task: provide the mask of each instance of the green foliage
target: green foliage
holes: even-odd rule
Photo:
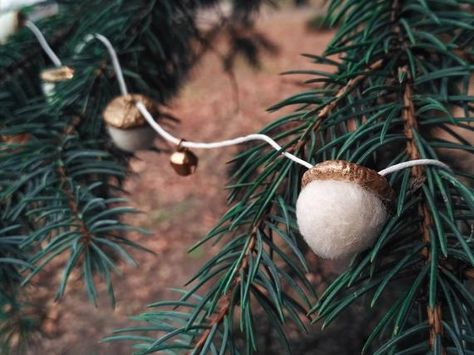
[[[324,55],[307,55],[313,62],[327,65],[326,70],[292,72],[311,76],[306,82],[314,88],[293,96],[276,105],[271,110],[294,105],[297,109],[263,129],[289,151],[313,163],[331,159],[346,159],[378,170],[395,163],[421,157],[445,160],[454,168],[449,172],[430,166],[396,173],[389,178],[398,195],[395,210],[372,248],[353,258],[351,264],[316,301],[313,287],[306,277],[307,267],[296,224],[294,206],[300,190],[301,167],[262,145],[253,145],[234,159],[234,172],[230,182],[229,209],[216,226],[192,250],[206,243],[220,243],[220,251],[201,267],[175,300],[156,302],[149,311],[134,318],[142,324],[118,330],[105,341],[131,340],[138,352],[249,353],[258,352],[260,314],[265,316],[281,342],[282,352],[292,352],[286,336],[286,325],[293,322],[303,333],[310,318],[326,327],[357,300],[367,304],[367,312],[383,314],[367,339],[363,353],[469,353],[474,339],[473,325],[474,297],[466,282],[474,267],[472,228],[474,205],[471,171],[462,170],[458,163],[474,150],[462,130],[470,129],[474,99],[468,92],[473,65],[474,18],[469,0],[389,0],[333,0],[329,7],[329,19],[340,26]],[[75,79],[58,85],[54,99],[47,101],[40,92],[39,72],[47,65],[31,33],[22,29],[0,52],[0,136],[9,137],[28,134],[27,142],[15,143],[3,138],[0,148],[0,203],[1,207],[0,270],[9,281],[1,292],[15,300],[19,281],[25,284],[54,258],[65,257],[66,263],[57,296],[63,296],[72,271],[79,268],[90,300],[96,301],[95,275],[102,276],[113,298],[110,274],[117,269],[118,258],[133,263],[127,247],[137,247],[124,236],[132,227],[123,223],[122,216],[135,211],[123,206],[124,200],[118,197],[127,173],[126,158],[112,147],[105,134],[101,116],[104,106],[119,92],[106,52],[99,44],[91,43],[79,54],[75,51],[87,33],[96,32],[110,37],[119,54],[131,90],[149,95],[161,103],[174,94],[198,55],[192,45],[204,38],[194,22],[198,9],[216,3],[212,1],[109,1],[64,1],[61,15],[38,23],[66,63],[76,69]],[[239,1],[233,17],[247,23],[241,9],[253,9],[254,3]],[[388,296],[394,299],[384,313],[383,299]]]
[[[97,297],[96,282],[104,282],[114,305],[114,296],[111,273],[119,271],[119,262],[135,263],[130,253],[131,248],[145,250],[127,238],[127,232],[145,232],[125,223],[123,218],[137,211],[126,206],[127,200],[119,196],[123,193],[122,184],[128,173],[127,161],[131,156],[117,150],[110,141],[104,127],[102,113],[105,107],[119,92],[116,78],[107,52],[100,43],[89,43],[79,51],[87,34],[99,33],[110,38],[126,70],[124,74],[130,91],[147,95],[160,104],[175,95],[200,55],[212,47],[211,42],[224,26],[229,33],[232,28],[242,23],[251,24],[251,10],[256,10],[262,1],[256,1],[251,9],[235,0],[233,12],[217,21],[218,26],[207,31],[198,27],[197,16],[204,8],[211,13],[219,1],[128,1],[116,0],[96,1],[88,0],[74,1],[59,1],[59,14],[36,23],[63,62],[75,70],[74,79],[56,84],[54,96],[46,98],[41,89],[40,73],[51,65],[31,32],[26,28],[20,29],[0,50],[0,271],[2,275],[0,298],[8,300],[16,315],[22,315],[23,288],[54,261],[54,265],[64,264],[63,275],[56,293],[58,299],[64,296],[72,271],[77,270],[91,302],[95,303]],[[28,323],[27,319],[7,312],[0,328],[0,338],[8,345],[15,336],[12,331]],[[16,319],[18,327],[11,324]]]

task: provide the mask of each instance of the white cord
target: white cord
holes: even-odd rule
[[[378,174],[384,176],[397,171],[408,168],[420,165],[431,165],[439,167],[447,170],[451,170],[449,166],[442,162],[438,160],[432,159],[416,159],[418,160],[413,160],[405,162],[390,166],[378,172]]]
[[[28,20],[25,22],[25,26],[29,28],[33,33],[37,39],[40,45],[44,51],[56,67],[61,67],[62,63],[58,56],[57,56],[49,45],[47,41],[42,33],[39,29],[32,21]]]
[[[128,95],[128,90],[124,78],[120,63],[116,52],[108,38],[100,34],[90,34],[85,37],[84,41],[84,45],[79,47],[76,51],[81,51],[86,43],[87,43],[94,39],[97,39],[105,45],[108,51],[111,58],[115,73],[116,73],[122,95]]]
[[[158,124],[142,102],[137,102],[136,107],[151,127],[163,138],[173,144],[192,149],[215,149],[240,144],[251,141],[264,141],[276,150],[281,152],[283,148],[277,142],[267,135],[261,134],[252,134],[232,139],[209,143],[199,142],[184,141],[172,135],[164,129]],[[104,36],[100,34],[90,34],[85,37],[84,43],[78,46],[75,52],[80,52],[88,42],[96,38],[105,45],[109,53],[119,84],[122,95],[127,95],[128,93],[121,66],[116,52],[110,41]],[[400,163],[389,167],[378,172],[380,175],[384,176],[397,171],[411,167],[421,165],[431,165],[450,170],[450,167],[438,160],[432,159],[419,159]],[[41,46],[57,66],[61,66],[61,62],[49,46],[41,32],[31,21],[27,21],[26,25],[34,32]],[[282,151],[282,154],[289,159],[311,170],[313,165],[290,153]]]
[[[212,149],[235,145],[250,141],[260,140],[266,142],[276,150],[280,152],[283,148],[278,143],[268,136],[263,134],[252,134],[245,136],[223,141],[209,143],[199,142],[184,141],[172,135],[164,129],[157,123],[142,102],[137,102],[136,106],[145,119],[154,130],[164,139],[176,145],[179,145],[185,148],[202,149]],[[114,69],[118,79],[122,95],[127,95],[128,93],[120,64],[116,52],[111,43],[105,36],[98,34],[87,36],[85,40],[86,42],[90,41],[94,37],[100,40],[107,48],[111,57]],[[281,152],[284,156],[293,161],[310,169],[313,165],[288,152]]]
[[[161,127],[154,119],[142,102],[137,102],[136,106],[150,126],[162,137],[166,140],[176,145],[179,145],[186,148],[197,149],[212,149],[230,146],[240,144],[246,142],[259,140],[267,143],[275,149],[280,152],[283,148],[278,143],[268,136],[263,134],[250,134],[245,136],[227,140],[209,143],[199,142],[184,141],[172,135]],[[313,165],[288,152],[282,152],[283,155],[289,159],[309,169],[313,167]]]

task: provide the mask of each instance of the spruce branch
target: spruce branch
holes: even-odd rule
[[[60,160],[57,167],[57,171],[59,178],[59,183],[62,188],[67,201],[68,206],[72,214],[72,225],[78,225],[77,229],[81,236],[81,243],[87,245],[93,239],[92,235],[90,231],[83,220],[80,212],[79,207],[74,196],[74,192],[70,189],[68,181],[68,177],[64,167],[64,163]],[[67,137],[75,133],[76,128],[80,123],[80,118],[76,117],[69,125],[67,125],[64,131],[64,135]]]
[[[307,82],[324,82],[324,87],[297,94],[270,108],[274,110],[291,105],[297,105],[297,110],[269,125],[261,131],[283,141],[285,149],[315,162],[331,159],[344,159],[379,169],[398,162],[419,158],[439,159],[438,147],[449,147],[468,152],[471,148],[463,139],[456,143],[440,142],[429,135],[430,129],[454,122],[448,111],[453,106],[462,106],[470,99],[468,94],[457,95],[456,82],[471,71],[426,32],[438,21],[445,21],[443,32],[453,33],[457,11],[447,12],[409,5],[402,1],[371,2],[351,0],[343,4],[334,1],[329,11],[341,11],[334,18],[344,16],[346,20],[324,56],[309,56],[316,62],[334,66],[338,71],[293,71],[315,76]],[[366,295],[371,296],[370,307],[379,307],[388,290],[395,290],[389,309],[372,330],[363,351],[368,352],[378,337],[383,343],[373,353],[410,349],[440,353],[466,341],[461,322],[472,324],[464,309],[473,309],[474,305],[462,282],[457,279],[458,271],[474,264],[472,240],[466,237],[464,229],[471,215],[474,198],[471,190],[462,184],[456,175],[462,171],[445,172],[429,167],[404,171],[390,177],[390,181],[399,193],[395,214],[386,225],[373,248],[355,258],[351,266],[332,283],[310,311],[325,327],[357,300]],[[218,278],[195,306],[186,304],[190,311],[185,313],[187,328],[172,327],[173,332],[154,326],[154,322],[170,322],[158,311],[141,315],[137,319],[151,322],[151,329],[164,332],[164,336],[155,340],[145,340],[139,345],[148,352],[169,349],[182,343],[198,353],[220,349],[238,350],[234,345],[228,348],[228,339],[236,333],[229,330],[234,307],[241,308],[240,322],[247,352],[255,352],[255,331],[249,313],[250,306],[248,298],[238,300],[237,295],[245,286],[232,287],[238,269],[246,277],[241,261],[249,259],[249,271],[258,269],[254,253],[246,253],[252,235],[244,233],[245,241],[235,240],[222,246],[220,253],[203,266],[197,276],[203,280],[178,301],[157,302],[156,306],[174,305],[180,307],[212,277]],[[234,204],[218,225],[203,241],[220,241],[241,227],[246,228],[261,217],[263,229],[257,229],[255,250],[258,254],[259,239],[266,236],[268,226],[280,221],[291,227],[280,236],[287,241],[295,224],[293,206],[298,196],[301,170],[256,146],[238,155],[234,161],[237,165],[229,201]],[[266,291],[270,302],[275,291],[270,283],[260,284],[256,278],[248,280],[257,302]],[[117,331],[109,340],[120,339],[136,340],[130,332],[140,331],[139,326]],[[267,313],[274,326],[282,324],[278,317],[279,302],[272,301],[277,313]],[[274,254],[287,258],[271,240],[263,239]],[[345,53],[341,64],[326,57],[334,53]],[[443,261],[450,259],[455,270],[447,270]],[[421,172],[417,179],[411,175],[417,170]],[[470,120],[467,116],[458,118],[459,122]],[[289,260],[285,265],[297,272]],[[275,206],[284,206],[283,210],[275,210]],[[278,272],[284,272],[284,267],[278,266]],[[221,291],[231,289],[231,294]],[[176,342],[168,342],[172,336]],[[177,314],[173,321],[178,323]]]
[[[458,351],[462,333],[451,331],[451,324],[456,318],[455,311],[446,312],[447,305],[443,301],[453,302],[441,275],[446,257],[455,259],[461,269],[467,266],[460,261],[467,259],[472,263],[472,243],[462,232],[463,228],[453,225],[455,218],[453,210],[463,211],[472,201],[472,190],[457,185],[461,190],[453,191],[442,178],[451,174],[424,168],[416,168],[403,174],[403,183],[398,176],[391,177],[391,182],[400,188],[397,215],[387,225],[373,249],[356,260],[353,266],[336,280],[313,309],[325,325],[331,322],[345,307],[363,294],[373,291],[374,296],[371,304],[372,308],[384,289],[395,275],[402,277],[406,268],[407,276],[417,270],[418,275],[413,284],[380,322],[369,337],[364,351],[390,322],[394,322],[392,339],[378,350],[377,354],[394,348],[410,334],[423,331],[428,328],[428,340],[426,344],[417,344],[416,349],[431,349],[436,353],[443,353],[451,340],[455,343]],[[401,159],[438,158],[436,139],[430,139],[426,123],[439,111],[444,117],[430,126],[443,125],[447,122],[457,123],[451,116],[447,107],[462,106],[462,102],[438,95],[441,90],[456,92],[455,83],[457,79],[443,78],[440,86],[438,72],[454,73],[458,60],[443,49],[439,41],[436,46],[425,45],[425,41],[434,42],[423,27],[428,26],[426,16],[420,30],[414,18],[429,13],[432,21],[441,21],[449,15],[434,6],[435,10],[398,1],[377,4],[378,22],[374,17],[366,22],[370,27],[349,31],[342,29],[347,38],[336,35],[333,52],[344,50],[363,53],[367,45],[375,56],[378,50],[371,43],[363,44],[363,39],[374,29],[377,22],[389,29],[380,34],[392,45],[379,49],[380,56],[392,59],[385,62],[383,70],[378,73],[379,81],[374,75],[367,80],[374,86],[380,85],[381,97],[377,100],[364,100],[380,107],[381,122],[365,115],[364,110],[354,111],[373,126],[360,125],[353,133],[332,137],[346,149],[345,138],[351,140],[353,136],[362,137],[362,132],[374,132],[374,139],[360,145],[375,152],[381,149],[374,143],[387,141],[387,132],[397,132],[395,140],[405,142],[404,152],[396,145],[392,145],[392,149],[400,152],[384,162],[388,165]],[[362,15],[366,10],[367,2],[352,1],[347,4],[344,14],[351,18]],[[409,309],[418,303],[425,308],[425,316],[411,321],[412,328],[403,328],[409,321]],[[328,121],[341,117],[341,105],[336,105]],[[460,137],[458,148],[469,151],[471,145]],[[397,249],[419,251],[396,257]],[[368,96],[371,89],[362,87],[358,94],[363,98]],[[434,64],[425,66],[423,61],[425,57],[438,59]],[[472,303],[467,295],[461,302],[471,309]],[[384,158],[383,154],[373,158],[377,165]],[[365,153],[357,162],[362,162],[371,155]],[[410,175],[415,186],[408,191]],[[451,240],[452,234],[442,228],[453,231],[457,239]],[[414,217],[404,222],[399,218],[408,218],[412,212]],[[421,239],[416,242],[407,236],[416,236]],[[456,251],[458,241],[464,252]],[[471,68],[458,76],[468,76]],[[460,201],[457,193],[465,190]],[[453,221],[449,222],[445,214],[449,214]],[[438,212],[440,205],[447,209]],[[447,21],[445,26],[456,25]],[[398,263],[390,261],[402,258]],[[449,326],[449,334],[443,332]],[[384,248],[391,244],[392,250]],[[472,24],[472,17],[466,22]],[[417,254],[424,260],[417,260]],[[382,105],[387,105],[386,112]],[[447,200],[442,201],[440,195]]]
[[[248,196],[243,196],[204,239],[193,247],[193,249],[213,239],[215,243],[227,236],[231,237],[230,241],[222,247],[220,252],[205,264],[191,280],[197,283],[177,301],[158,302],[151,307],[176,306],[177,308],[190,307],[182,323],[173,317],[171,322],[163,317],[170,311],[156,311],[138,316],[137,320],[165,322],[170,325],[175,323],[165,335],[152,342],[139,344],[148,352],[171,349],[183,343],[195,354],[203,354],[218,348],[232,352],[237,351],[236,339],[237,333],[230,325],[233,317],[239,308],[241,328],[246,340],[245,348],[248,353],[257,351],[256,333],[253,317],[259,305],[274,326],[286,351],[291,352],[282,328],[287,317],[304,331],[304,324],[300,318],[306,313],[303,303],[307,305],[309,300],[307,294],[312,294],[311,286],[305,279],[303,271],[291,257],[290,253],[296,256],[303,267],[306,268],[303,257],[296,244],[295,233],[296,226],[290,221],[288,207],[281,196],[285,192],[281,187],[294,163],[286,159],[277,158],[278,152],[266,151],[265,147],[260,145],[254,148],[272,158],[272,164],[263,167],[264,171],[259,175],[248,176],[244,169],[240,180],[250,178],[259,180],[263,178],[273,185],[269,193],[261,189],[243,192]],[[141,331],[141,327],[135,326],[130,328],[118,330],[106,341],[121,340],[137,340],[129,333]],[[197,303],[192,305],[187,303],[207,283],[208,288]],[[278,235],[285,246],[277,245],[274,239]],[[299,137],[294,137],[289,146],[296,146]],[[287,270],[276,264],[277,260],[287,265]],[[252,171],[257,172],[262,166],[253,166]],[[247,163],[252,163],[253,159],[245,158]],[[302,127],[298,130],[302,133],[306,127]],[[162,327],[155,327],[159,332]]]
[[[113,150],[105,139],[101,111],[118,92],[102,49],[92,45],[80,55],[73,50],[91,30],[112,37],[132,89],[154,97],[161,102],[174,93],[196,60],[193,43],[202,39],[194,19],[198,9],[209,3],[172,1],[102,2],[87,0],[85,20],[68,34],[69,43],[57,42],[65,61],[77,69],[78,79],[61,85],[53,101],[43,100],[36,77],[43,65],[42,60],[27,66],[23,60],[31,38],[21,31],[6,51],[0,47],[0,135],[31,134],[26,141],[0,143],[0,201],[2,209],[0,225],[17,225],[28,236],[10,245],[0,232],[0,255],[13,258],[0,269],[9,275],[14,290],[18,282],[15,260],[29,259],[34,266],[24,283],[43,269],[52,258],[69,253],[58,295],[63,295],[71,270],[80,266],[89,296],[94,302],[96,293],[92,274],[101,274],[112,294],[110,274],[119,258],[133,262],[125,247],[135,245],[121,235],[133,228],[122,223],[121,218],[133,210],[116,204],[124,202],[116,196],[126,175],[126,157]],[[322,82],[325,86],[294,95],[271,109],[297,104],[297,110],[268,125],[262,132],[273,136],[287,150],[316,162],[332,159],[345,159],[377,169],[402,161],[421,158],[444,159],[445,150],[472,154],[472,145],[457,128],[470,128],[473,99],[468,90],[473,67],[469,62],[473,44],[474,16],[465,8],[471,1],[430,0],[422,1],[395,0],[391,1],[349,0],[331,2],[329,16],[341,26],[324,56],[310,56],[315,62],[331,65],[336,71],[299,71],[313,76],[307,83]],[[257,144],[236,156],[228,211],[196,248],[207,242],[222,245],[216,255],[206,262],[177,300],[156,302],[149,311],[134,319],[148,323],[116,331],[108,340],[132,340],[143,353],[162,351],[189,351],[195,354],[256,352],[259,345],[257,317],[264,314],[287,352],[292,351],[285,334],[285,325],[292,321],[304,333],[304,319],[314,297],[295,220],[294,207],[300,188],[301,168]],[[350,266],[327,289],[309,312],[326,327],[357,300],[368,299],[368,311],[383,313],[367,339],[363,352],[384,353],[401,352],[465,353],[473,343],[474,298],[464,281],[473,275],[474,260],[472,230],[474,193],[464,179],[473,179],[472,174],[454,166],[451,172],[419,167],[392,175],[389,181],[399,193],[395,211],[372,248],[354,258]],[[79,14],[75,12],[60,15],[59,23]],[[63,29],[51,23],[50,38]],[[327,57],[342,52],[340,63]],[[436,130],[443,130],[450,138],[437,137]],[[234,317],[239,319],[239,330],[234,326]],[[82,120],[75,126],[75,116],[80,115]],[[241,334],[245,344],[235,339]]]
[[[84,0],[79,2],[60,2],[59,15],[39,21],[38,25],[63,62],[76,70],[73,80],[56,84],[54,97],[46,99],[41,91],[40,73],[45,67],[49,67],[34,36],[26,27],[17,32],[5,46],[0,47],[0,134],[5,136],[28,135],[28,139],[21,143],[1,142],[5,150],[0,152],[0,196],[6,208],[2,209],[2,221],[7,224],[20,223],[27,237],[21,242],[22,250],[35,267],[25,271],[24,285],[61,254],[67,257],[57,296],[63,296],[70,275],[74,268],[81,268],[89,297],[93,303],[96,298],[94,274],[102,275],[114,303],[111,272],[118,272],[117,262],[121,259],[133,265],[134,261],[127,247],[144,249],[126,238],[124,233],[132,231],[145,232],[140,228],[134,228],[122,222],[125,216],[136,211],[123,205],[125,200],[116,196],[122,192],[122,184],[127,174],[127,163],[130,156],[114,149],[108,137],[102,118],[104,107],[119,93],[107,54],[96,42],[83,46],[84,37],[91,33],[100,33],[108,36],[119,54],[121,63],[127,68],[125,75],[132,91],[142,93],[162,102],[174,95],[186,78],[189,71],[199,58],[196,42],[201,41],[203,52],[211,47],[205,46],[202,29],[198,27],[198,11],[211,5],[209,1],[188,3],[182,1],[164,2],[137,1],[133,2]]]
[[[408,157],[412,160],[420,159],[421,155],[414,138],[414,132],[418,131],[419,127],[416,116],[415,107],[413,100],[413,86],[412,79],[407,66],[402,66],[399,71],[407,77],[403,94],[403,98],[404,108],[402,112],[402,116],[404,123],[404,133],[407,139],[406,148]],[[431,262],[431,253],[429,249],[432,233],[430,233],[433,223],[430,211],[425,201],[420,201],[418,208],[418,212],[421,218],[421,224],[420,228],[423,243],[427,246],[422,249],[421,253],[427,264]],[[434,305],[428,304],[426,309],[430,331],[429,346],[432,351],[435,347],[436,339],[443,336],[442,313],[440,304],[437,301]],[[416,166],[411,169],[411,174],[414,181],[422,182],[426,180],[423,166]],[[446,352],[442,343],[439,352],[444,355]]]
[[[365,72],[356,76],[348,81],[347,84],[340,88],[335,95],[333,100],[327,104],[322,107],[317,116],[319,122],[328,116],[337,106],[340,101],[358,85],[360,84],[360,82],[367,78],[368,75],[372,74],[373,71],[380,69],[383,65],[383,59],[379,59],[373,63],[368,66],[368,70]]]
[[[211,328],[204,331],[203,333],[197,341],[194,347],[195,351],[201,350],[203,346],[207,341],[211,331],[212,327],[220,325],[228,314],[231,306],[232,300],[232,295],[236,287],[238,287],[241,280],[240,277],[241,274],[247,271],[249,263],[249,255],[254,252],[254,250],[256,243],[256,234],[260,223],[257,223],[252,229],[250,236],[250,241],[244,251],[244,257],[239,267],[239,271],[236,275],[229,290],[222,297],[218,302],[217,311],[210,319],[209,322]]]

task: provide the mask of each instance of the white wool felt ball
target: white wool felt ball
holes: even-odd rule
[[[156,133],[151,127],[147,125],[147,126],[125,129],[121,129],[110,126],[107,126],[108,131],[115,145],[120,149],[127,152],[133,153],[137,151],[142,150],[150,149],[153,145]]]
[[[370,247],[386,221],[388,213],[380,198],[374,193],[365,189],[353,182],[330,180],[314,180],[303,188],[297,200],[296,209],[297,221],[300,232],[312,250],[318,255],[324,258],[334,259],[349,256]]]
[[[19,24],[19,15],[17,11],[12,11],[4,13],[0,9],[0,44],[5,44],[10,36],[15,33],[18,28]]]

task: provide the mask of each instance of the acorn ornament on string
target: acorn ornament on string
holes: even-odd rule
[[[70,80],[74,78],[74,69],[68,66],[64,65],[60,59],[49,45],[44,35],[32,20],[26,20],[24,23],[25,27],[29,29],[33,33],[42,49],[54,65],[54,67],[43,70],[40,75],[42,82],[42,91],[50,103],[56,91],[56,86],[58,83]]]
[[[57,66],[59,67],[50,68],[46,69],[41,72],[40,77],[42,81],[42,89],[45,96],[49,99],[50,101],[55,94],[56,84],[69,80],[71,80],[74,76],[74,69],[67,66]]]
[[[156,135],[155,131],[149,126],[136,106],[136,102],[141,102],[151,114],[157,115],[158,111],[158,107],[153,100],[143,95],[135,94],[126,94],[115,98],[108,104],[104,111],[103,116],[105,122],[110,136],[115,145],[120,149],[132,153],[141,150],[152,148]]]
[[[2,13],[0,10],[0,45],[4,44],[8,41],[9,37],[15,33],[23,26],[24,22],[24,18],[20,11],[10,11]]]
[[[333,259],[347,257],[364,250],[371,246],[388,218],[395,197],[395,193],[385,177],[373,170],[350,162],[339,160],[321,162],[311,168],[302,177],[302,190],[297,200],[296,209],[297,222],[300,232],[311,249],[318,255],[324,258]]]

